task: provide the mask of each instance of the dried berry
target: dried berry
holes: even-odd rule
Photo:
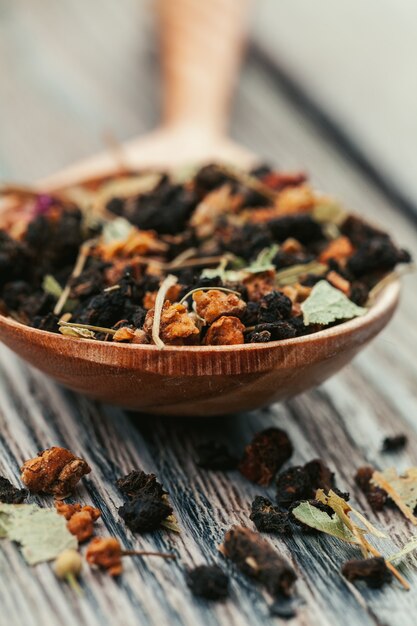
[[[86,511],[81,510],[81,511],[74,513],[69,520],[67,524],[67,527],[70,532],[77,537],[78,542],[81,543],[87,540],[93,535],[94,531],[94,521],[90,513]]]
[[[90,473],[91,469],[84,460],[76,456],[67,449],[58,447],[53,447],[37,454],[38,456],[25,462],[21,469],[21,477],[22,481],[31,492],[36,493],[38,492],[49,493],[61,498],[71,494],[79,480],[86,474]]]
[[[26,498],[29,492],[25,489],[21,489],[14,487],[10,481],[4,477],[0,477],[0,502],[8,504],[21,504]]]
[[[168,516],[172,514],[173,510],[166,500],[160,499],[150,496],[140,496],[132,499],[119,508],[118,512],[128,527],[133,532],[147,532],[159,528],[161,524]]]
[[[301,213],[278,218],[268,222],[268,226],[276,242],[282,242],[291,237],[297,240],[303,244],[308,244],[316,242],[324,238],[323,232],[320,224],[313,219],[309,214]]]
[[[285,431],[277,428],[270,428],[256,434],[251,442],[246,448],[242,459],[239,465],[239,470],[247,479],[252,481],[261,485],[268,485],[272,480],[277,472],[282,466],[291,456],[293,452],[293,446]]]
[[[208,441],[197,446],[196,450],[197,452],[197,465],[202,468],[212,470],[226,471],[236,469],[238,462],[236,458],[232,455],[230,453],[228,449],[224,444],[214,441]]]
[[[280,473],[277,478],[277,493],[276,498],[278,505],[287,508],[292,504],[301,500],[310,500],[314,498],[317,490],[320,488],[327,492],[335,487],[334,482],[334,475],[326,465],[319,459],[308,462],[303,466],[294,466]]]
[[[292,309],[292,303],[290,299],[281,292],[277,291],[272,291],[264,296],[259,303],[258,322],[259,324],[266,323],[272,323],[289,317]]]
[[[283,595],[288,596],[297,577],[291,565],[273,549],[271,545],[257,533],[247,528],[239,526],[233,526],[225,535],[224,542],[219,549],[227,558],[231,559],[244,574],[259,581],[272,596]]]
[[[202,565],[188,571],[186,575],[186,581],[188,586],[194,595],[211,600],[220,600],[226,598],[229,593],[229,581],[228,577],[218,565]]]
[[[122,572],[122,549],[119,541],[115,538],[100,538],[96,537],[91,541],[87,548],[86,555],[86,559],[89,564],[105,569],[106,569],[110,576],[119,576]]]
[[[161,499],[167,493],[159,482],[154,474],[147,474],[140,470],[132,470],[130,473],[116,481],[116,485],[124,495],[131,499],[139,496],[144,497],[146,496]]]
[[[252,504],[250,518],[254,523],[257,529],[262,532],[281,534],[291,534],[292,532],[291,526],[289,522],[289,515],[287,511],[282,511],[277,507],[272,504],[270,500],[261,496],[256,496]]]
[[[383,440],[382,452],[397,452],[405,448],[407,444],[407,436],[403,434],[398,434],[398,435],[387,437]]]
[[[380,557],[376,557],[372,558],[359,560],[351,560],[345,563],[342,568],[342,574],[351,582],[358,580],[363,580],[370,588],[380,588],[385,584],[391,582],[392,578],[392,574],[387,566],[384,558]]]
[[[355,477],[355,481],[358,486],[365,495],[371,507],[375,511],[381,511],[384,507],[387,500],[387,495],[385,491],[371,482],[372,477],[375,470],[372,466],[363,466],[358,469]]]

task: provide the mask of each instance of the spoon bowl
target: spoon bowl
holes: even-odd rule
[[[399,301],[400,283],[396,280],[383,288],[372,307],[364,316],[306,336],[261,344],[250,344],[227,346],[167,346],[161,351],[156,346],[125,344],[84,339],[76,339],[28,327],[8,317],[0,316],[0,340],[26,361],[68,388],[104,402],[143,412],[164,415],[197,417],[220,415],[255,409],[291,397],[323,382],[342,368],[384,328],[392,316]]]

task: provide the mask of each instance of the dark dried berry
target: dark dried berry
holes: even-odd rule
[[[288,620],[294,618],[297,614],[295,609],[290,599],[286,598],[278,598],[274,603],[269,606],[269,611],[271,616],[278,617],[284,620]]]
[[[407,436],[403,434],[387,437],[383,441],[382,452],[396,452],[404,449],[407,443]]]
[[[242,313],[241,320],[245,326],[253,326],[257,324],[258,320],[259,306],[259,302],[248,301],[244,312]]]
[[[0,477],[0,502],[8,504],[21,504],[26,498],[29,492],[25,489],[21,489],[14,487],[10,481],[4,477]]]
[[[202,167],[197,173],[194,180],[198,193],[204,195],[227,182],[231,182],[233,180],[214,164],[209,164]]]
[[[58,322],[60,317],[51,312],[43,316],[35,316],[33,319],[32,326],[41,330],[44,330],[52,332],[57,332],[59,328]]]
[[[230,252],[243,259],[249,262],[255,259],[262,250],[272,245],[273,239],[270,233],[264,226],[255,224],[247,223],[241,228],[235,230],[232,235],[231,239],[223,242],[222,249],[225,252]]]
[[[363,580],[370,588],[380,588],[386,583],[391,582],[392,574],[387,566],[384,558],[380,557],[375,557],[373,558],[358,560],[351,560],[345,563],[342,567],[342,574],[351,582],[358,580]]]
[[[263,297],[259,302],[258,323],[273,323],[279,320],[286,319],[290,316],[292,308],[292,303],[290,299],[282,293],[278,291],[272,291]]]
[[[372,477],[375,470],[372,466],[363,466],[358,469],[354,480],[366,497],[371,507],[375,511],[381,511],[384,507],[387,500],[387,495],[385,491],[371,482]]]
[[[317,490],[320,488],[327,492],[335,487],[334,480],[334,475],[330,470],[320,459],[316,459],[309,462],[303,466],[294,466],[280,473],[277,478],[277,493],[276,498],[278,505],[289,508],[292,503],[302,500],[309,500],[314,498]]]
[[[278,340],[289,339],[297,336],[300,334],[296,324],[293,323],[296,318],[291,319],[293,320],[281,320],[276,322],[268,323],[257,324],[254,329],[253,333],[260,333],[266,331],[270,333],[270,340]]]
[[[387,271],[393,269],[397,263],[406,263],[410,262],[411,258],[408,252],[397,248],[387,236],[380,236],[364,242],[358,249],[349,259],[347,263],[347,268],[356,278],[375,271]]]
[[[278,218],[272,220],[268,222],[268,226],[272,234],[275,241],[282,242],[291,237],[297,239],[300,243],[305,244],[314,243],[324,238],[323,232],[320,224],[313,219],[310,215],[302,213]]]
[[[276,596],[282,595],[286,596],[290,595],[292,587],[297,577],[293,569],[286,559],[279,555],[266,540],[257,533],[247,528],[239,526],[233,526],[225,535],[224,542],[220,550],[225,556],[233,561],[242,573],[259,581],[271,595]]]
[[[135,498],[139,496],[144,497],[152,497],[157,499],[161,499],[167,493],[159,482],[154,474],[147,474],[140,470],[133,470],[130,473],[116,481],[116,485],[122,493],[131,499]]]
[[[281,269],[295,265],[305,264],[310,262],[314,260],[314,255],[309,253],[301,252],[291,253],[279,250],[272,260],[273,266],[274,264],[277,269]]]
[[[149,496],[140,496],[126,502],[123,506],[118,509],[119,514],[125,522],[129,529],[133,532],[146,532],[154,530],[160,527],[162,521],[166,519],[173,511],[171,506],[164,500]]]
[[[231,455],[226,445],[215,441],[208,441],[197,446],[196,450],[197,452],[197,465],[202,468],[212,470],[217,470],[224,471],[236,469],[238,461],[233,455]]]
[[[289,520],[289,516],[288,512],[282,511],[277,507],[272,504],[270,500],[261,496],[256,496],[252,504],[250,518],[254,523],[257,529],[262,532],[281,534],[292,534],[292,529]]]
[[[286,432],[277,428],[270,428],[256,434],[250,444],[246,446],[244,454],[239,466],[239,470],[247,479],[252,481],[261,485],[268,485],[272,480],[277,472],[282,466],[291,456],[293,452],[293,446]]]
[[[218,565],[202,565],[188,571],[186,575],[186,581],[188,586],[194,595],[210,600],[220,600],[226,598],[229,593],[229,581],[228,577]]]
[[[369,292],[369,287],[363,283],[359,281],[355,281],[351,283],[351,290],[349,295],[349,299],[357,305],[362,306],[366,304],[368,298]]]
[[[265,343],[270,341],[271,339],[271,334],[268,330],[264,330],[259,332],[254,331],[246,334],[245,337],[245,342],[248,343]]]
[[[365,242],[376,237],[384,236],[388,236],[380,230],[363,221],[362,219],[353,215],[349,215],[341,226],[341,233],[347,236],[356,247],[360,246]]]

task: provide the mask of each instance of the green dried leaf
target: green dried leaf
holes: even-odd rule
[[[333,287],[326,280],[320,280],[313,288],[308,298],[302,303],[301,308],[303,315],[303,320],[305,325],[314,324],[327,325],[337,320],[348,320],[366,313],[366,309],[358,306],[351,301],[339,290]]]
[[[417,536],[413,536],[402,548],[401,550],[385,559],[388,562],[396,564],[404,559],[408,554],[417,549]]]
[[[0,537],[5,537],[20,544],[23,556],[29,565],[34,565],[38,563],[55,559],[63,550],[71,548],[75,549],[79,546],[76,537],[68,531],[65,518],[57,513],[55,509],[45,509],[33,504],[0,504]]]
[[[304,264],[298,264],[281,270],[276,273],[276,282],[278,286],[284,286],[293,284],[299,281],[301,277],[308,274],[317,275],[323,275],[328,269],[327,265],[312,260],[312,262]]]
[[[327,203],[322,203],[314,207],[312,214],[313,219],[318,222],[323,223],[329,223],[333,224],[337,226],[341,225],[347,216],[347,212],[340,205],[335,202],[329,202]]]
[[[105,244],[112,243],[118,241],[124,241],[129,235],[134,227],[132,225],[129,221],[122,217],[118,217],[111,221],[107,222],[103,228],[102,235],[103,240]]]
[[[270,270],[275,270],[275,267],[272,263],[272,261],[279,249],[279,244],[274,244],[269,247],[264,249],[259,253],[257,257],[250,265],[245,268],[245,271],[251,273],[259,273]]]
[[[63,289],[56,279],[51,275],[49,274],[44,276],[42,284],[42,289],[47,293],[53,296],[57,299],[62,295]]]
[[[331,517],[324,511],[319,509],[307,501],[303,501],[291,511],[295,518],[303,523],[317,530],[333,536],[346,542],[354,544],[359,544],[358,540],[345,525],[336,514]]]
[[[372,477],[372,483],[384,490],[394,502],[404,515],[407,518],[414,524],[417,525],[417,517],[413,514],[417,504],[417,467],[411,467],[400,476],[395,468],[389,468],[381,472],[375,471]]]

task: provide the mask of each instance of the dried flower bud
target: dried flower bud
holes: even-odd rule
[[[94,565],[106,569],[110,576],[119,576],[122,572],[122,549],[119,542],[116,538],[108,537],[106,538],[96,538],[91,541],[87,548],[86,555],[87,562],[91,565]]]
[[[67,549],[62,552],[56,559],[54,563],[54,571],[58,578],[65,578],[70,575],[78,576],[82,569],[82,558],[78,551],[71,549]]]
[[[67,449],[59,447],[53,447],[40,453],[35,458],[27,460],[21,469],[21,479],[31,492],[35,493],[40,492],[53,494],[57,497],[63,498],[72,492],[75,486],[84,474],[88,474],[92,470],[83,459],[77,457]]]
[[[90,513],[82,510],[73,514],[67,523],[67,527],[70,532],[77,537],[78,542],[81,543],[85,541],[91,537],[94,533],[93,520]]]

